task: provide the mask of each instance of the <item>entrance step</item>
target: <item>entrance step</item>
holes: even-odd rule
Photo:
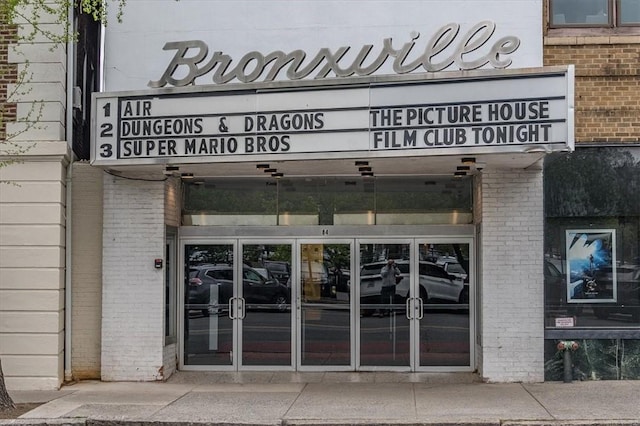
[[[266,372],[234,372],[192,371],[177,371],[166,382],[176,384],[192,384],[196,385],[234,383],[239,384],[276,384],[299,383],[415,383],[438,384],[460,384],[479,383],[482,381],[477,374],[468,372],[456,373],[448,372],[442,373],[424,372],[414,373],[392,372]]]

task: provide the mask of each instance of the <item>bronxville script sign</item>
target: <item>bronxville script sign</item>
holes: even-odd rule
[[[94,94],[92,126],[92,165],[197,163],[288,159],[335,158],[375,153],[379,156],[452,155],[459,154],[564,150],[573,148],[573,68],[499,74],[494,73],[472,78],[451,78],[324,87],[205,92],[192,90],[159,94],[155,91]]]
[[[286,68],[286,77],[290,80],[301,80],[319,68],[313,79],[324,79],[332,73],[337,77],[362,76],[371,75],[381,67],[389,58],[393,58],[393,71],[397,74],[409,73],[421,67],[428,72],[442,71],[454,64],[460,70],[473,70],[489,64],[499,70],[507,67],[513,62],[507,55],[517,51],[521,41],[515,36],[505,36],[488,44],[496,29],[495,23],[488,21],[480,21],[459,38],[460,24],[450,23],[436,30],[420,54],[415,54],[416,41],[421,34],[411,32],[411,40],[397,49],[393,47],[391,38],[384,39],[383,46],[374,57],[371,53],[374,45],[363,45],[350,64],[345,64],[345,56],[351,48],[347,46],[340,47],[334,52],[327,48],[321,48],[314,57],[305,62],[307,54],[302,50],[294,50],[288,53],[277,51],[265,54],[255,51],[247,53],[236,62],[227,54],[217,51],[205,62],[208,56],[208,45],[200,40],[167,42],[162,50],[176,50],[174,56],[159,80],[147,83],[150,88],[160,88],[168,84],[177,87],[195,84],[196,79],[213,71],[212,81],[217,84],[227,83],[235,79],[245,83],[255,81],[267,71],[262,81],[274,81],[282,70]]]

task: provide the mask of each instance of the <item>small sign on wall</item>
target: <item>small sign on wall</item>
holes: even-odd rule
[[[558,318],[555,318],[555,327],[561,328],[574,327],[575,327],[575,318],[573,317],[562,317]]]

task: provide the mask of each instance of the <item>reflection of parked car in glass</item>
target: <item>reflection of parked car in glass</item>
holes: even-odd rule
[[[457,277],[449,273],[439,266],[430,262],[419,262],[420,297],[424,300],[439,300],[458,303],[468,303],[469,299],[469,291],[468,282],[464,279],[456,279]]]
[[[324,262],[316,261],[301,261],[301,275],[305,297],[309,300],[324,298],[335,298],[335,287],[332,287],[329,277],[329,271],[327,266]]]
[[[469,292],[468,284],[449,275],[442,267],[431,262],[419,261],[419,276],[420,292],[419,297],[426,301],[441,301],[459,303],[468,303]],[[362,266],[360,273],[360,293],[361,303],[368,304],[379,304],[382,284],[381,269],[387,262],[376,262]],[[403,303],[409,295],[409,261],[395,261],[401,273],[401,279],[396,287],[396,303]]]
[[[564,277],[555,265],[546,259],[544,262],[544,280],[546,295],[546,303],[552,305],[562,304],[566,302],[566,290]]]
[[[291,268],[289,263],[284,261],[264,261],[263,265],[280,283],[285,284],[289,283],[291,272]]]
[[[351,275],[349,270],[343,269],[334,269],[330,273],[330,279],[334,284],[336,291],[336,299],[343,301],[348,301],[351,284]]]
[[[468,283],[468,274],[466,270],[462,266],[455,257],[442,257],[435,263],[441,267],[450,275],[456,279],[463,281]]]
[[[631,316],[632,320],[636,322],[640,321],[640,266],[628,264],[624,264],[617,267],[615,276],[616,294],[616,303],[602,303],[594,304],[593,311],[597,318],[602,319],[606,319],[613,314],[627,314]],[[602,267],[597,271],[596,278],[599,286],[605,294],[610,294],[613,298],[614,282],[613,267]]]
[[[264,278],[268,280],[278,279],[267,269],[265,268],[254,267],[253,269],[257,272]]]
[[[231,265],[211,264],[206,264],[190,267],[188,287],[188,295],[189,309],[198,309],[207,314],[226,310],[229,301],[233,296],[233,269]],[[290,293],[288,288],[275,279],[268,280],[251,267],[243,266],[243,286],[242,295],[248,308],[268,308],[274,305],[276,310],[283,311],[287,310],[290,302]]]

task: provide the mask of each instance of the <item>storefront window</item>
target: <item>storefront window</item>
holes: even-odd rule
[[[570,154],[560,153],[549,155],[545,161],[545,253],[544,266],[545,288],[545,324],[548,329],[563,330],[613,328],[640,328],[640,146],[626,147],[581,148]]]
[[[238,226],[245,225],[268,226],[338,225],[410,225],[433,224],[472,224],[472,178],[428,177],[325,177],[321,176],[262,180],[235,178],[209,180],[185,185],[183,225],[215,225]]]

